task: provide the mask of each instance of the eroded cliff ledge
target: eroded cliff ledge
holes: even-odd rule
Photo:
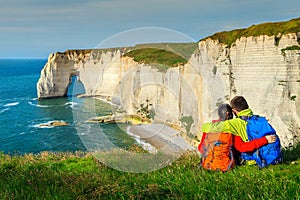
[[[298,46],[300,33],[289,33],[280,36],[280,43],[277,36],[269,36],[265,35],[244,37],[237,39],[231,46],[209,38],[199,42],[197,50],[192,55],[185,64],[170,68],[164,72],[148,64],[134,61],[132,57],[124,56],[124,49],[116,49],[109,51],[70,51],[63,53],[56,53],[50,55],[47,63],[42,71],[41,76],[37,84],[38,95],[39,99],[66,95],[71,76],[76,75],[82,83],[88,96],[100,95],[113,97],[118,100],[120,107],[128,113],[137,113],[144,109],[149,112],[154,120],[172,123],[182,128],[188,138],[195,142],[195,136],[200,134],[200,128],[203,122],[208,121],[216,117],[215,109],[218,103],[226,102],[236,95],[243,95],[255,113],[266,116],[277,131],[284,147],[293,145],[300,140],[300,52],[297,48],[288,48]]]

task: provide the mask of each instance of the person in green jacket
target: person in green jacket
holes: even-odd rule
[[[244,142],[250,141],[248,139],[248,138],[246,130],[246,124],[247,124],[245,120],[240,119],[241,116],[252,116],[253,114],[252,110],[250,109],[246,100],[243,96],[235,96],[230,102],[230,104],[232,108],[233,113],[235,114],[236,118],[224,121],[222,121],[215,123],[210,122],[208,123],[203,124],[202,128],[202,132],[207,132],[205,133],[212,132],[224,132],[231,133],[234,135],[240,136]]]
[[[248,123],[246,119],[253,116],[252,110],[250,109],[246,100],[243,96],[235,96],[230,102],[232,109],[233,113],[235,114],[236,118],[224,121],[213,123],[205,123],[202,127],[202,131],[208,133],[225,132],[230,133],[237,136],[240,136],[244,142],[248,142],[249,140],[247,132],[247,123]],[[280,148],[280,141],[276,134],[276,131],[268,124],[266,130],[270,131],[269,135],[276,135],[276,141],[270,146],[266,148],[262,147],[260,148],[259,155],[254,152],[247,154],[242,154],[242,159],[246,161],[246,164],[255,164],[257,163],[260,167],[264,167],[271,164],[276,164],[282,162],[282,156]],[[266,128],[266,120],[263,118],[260,119],[264,119],[260,122],[262,127]],[[268,133],[261,133],[261,136]]]

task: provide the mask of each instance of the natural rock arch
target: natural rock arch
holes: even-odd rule
[[[86,95],[97,95],[96,87],[98,83],[103,84],[100,80],[100,77],[102,77],[105,71],[110,69],[115,70],[114,65],[121,66],[121,50],[116,50],[114,51],[99,52],[97,51],[93,52],[94,56],[91,56],[91,52],[83,53],[72,51],[61,53],[55,53],[50,55],[47,62],[45,66],[41,72],[40,78],[37,84],[37,91],[38,99],[41,99],[67,96],[68,88],[71,76],[78,76],[80,81],[83,85]],[[106,87],[100,93],[109,94],[111,93],[112,89],[107,87],[107,83],[105,83]],[[112,79],[116,79],[118,77],[118,73],[107,73],[113,76],[108,78]],[[114,80],[112,84],[114,88]]]
[[[69,80],[69,84],[67,88],[67,94],[65,95],[69,96],[67,97],[74,96],[80,95],[85,93],[85,89],[84,85],[80,79],[80,76],[78,71],[77,73],[73,74],[71,74]]]

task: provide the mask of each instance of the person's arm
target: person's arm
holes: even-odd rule
[[[203,144],[204,141],[206,137],[206,133],[204,132],[203,132],[201,140],[199,145],[198,146],[198,150],[202,155],[204,153]]]
[[[234,135],[241,136],[242,140],[246,142],[247,140],[248,142],[248,137],[246,131],[246,123],[244,120],[237,118],[233,119],[232,119],[224,121],[212,123],[207,123],[203,124],[202,128],[202,132],[210,133],[214,133],[223,132],[230,133]]]
[[[249,142],[245,142],[238,136],[234,136],[234,147],[240,152],[251,152],[269,143],[272,143],[276,141],[276,136],[275,136],[267,135],[269,136],[260,137],[262,138],[255,139]]]

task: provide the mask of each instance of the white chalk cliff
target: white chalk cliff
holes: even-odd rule
[[[191,141],[195,141],[195,135],[200,136],[202,123],[217,117],[215,111],[219,102],[227,102],[236,95],[244,95],[254,113],[266,116],[277,131],[284,147],[293,145],[300,140],[300,50],[282,50],[288,47],[298,44],[300,34],[291,33],[282,36],[278,45],[276,45],[276,36],[241,37],[230,48],[216,40],[208,39],[199,42],[198,48],[185,65],[171,68],[163,73],[151,65],[137,63],[130,57],[123,56],[121,49],[103,51],[99,50],[89,51],[68,51],[64,53],[55,53],[50,55],[37,84],[38,98],[41,99],[45,98],[65,96],[72,76],[76,75],[84,86],[86,95],[92,96],[97,95],[113,97],[114,101],[118,103],[122,109],[129,113],[137,113],[145,108],[151,113],[154,120],[179,125]]]

